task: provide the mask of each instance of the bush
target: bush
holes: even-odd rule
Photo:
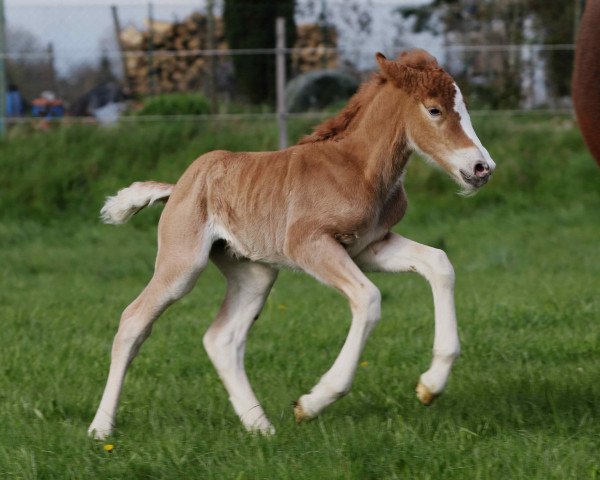
[[[147,98],[144,102],[142,109],[137,112],[137,115],[201,115],[210,113],[210,105],[207,99],[202,94],[174,93],[169,94],[165,94]]]

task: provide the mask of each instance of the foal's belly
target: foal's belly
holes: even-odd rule
[[[234,207],[216,212],[211,215],[214,228],[214,236],[225,241],[227,245],[227,250],[232,256],[269,264],[278,267],[286,267],[297,268],[293,258],[289,257],[286,245],[292,244],[322,235],[331,235],[348,253],[350,257],[355,257],[371,244],[384,238],[391,228],[404,214],[406,207],[406,199],[401,188],[380,209],[364,208],[340,202],[335,213],[328,212],[328,217],[311,211],[302,212],[292,220],[286,211],[278,212],[269,201],[270,208],[253,209],[251,216],[237,211]],[[226,216],[223,212],[229,212]]]
[[[227,251],[232,257],[269,264],[277,268],[298,268],[295,262],[284,253],[283,244],[285,240],[264,230],[255,230],[251,232],[244,231],[237,234],[219,222],[215,222],[215,236],[225,242]],[[351,257],[355,257],[372,243],[381,240],[390,230],[383,225],[378,225],[371,228],[367,228],[349,233],[341,232],[334,234],[334,238],[343,246]]]

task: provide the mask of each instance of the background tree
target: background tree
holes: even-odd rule
[[[417,7],[397,9],[402,17],[414,17],[413,31],[417,32],[428,31],[436,35],[443,35],[445,44],[476,45],[492,44],[496,45],[524,43],[524,24],[525,18],[523,1],[519,0],[496,1],[454,0],[434,0],[430,5]],[[518,108],[521,98],[521,77],[523,69],[520,53],[516,51],[449,51],[446,56],[446,64],[474,106],[489,108]]]
[[[34,34],[24,29],[9,26],[6,33],[7,43],[7,52],[12,56],[6,61],[8,82],[17,86],[24,98],[30,101],[40,95],[43,90],[55,90],[55,81],[54,70],[48,50]]]
[[[117,77],[113,74],[111,63],[106,53],[102,52],[101,56],[95,63],[89,62],[85,62],[72,66],[66,74],[58,79],[57,84],[57,89],[58,93],[67,103],[69,107],[84,95],[96,87],[117,81]]]
[[[338,1],[316,0],[304,0],[296,5],[296,13],[306,22],[310,23],[315,22],[322,27],[324,46],[330,48],[341,47],[345,53],[340,59],[344,70],[353,73],[358,79],[361,75],[361,71],[373,65],[373,52],[364,50],[364,45],[371,39],[373,32],[373,14],[375,7],[372,0],[350,0]],[[335,33],[333,39],[330,33]]]
[[[539,38],[541,43],[552,44],[570,44],[574,42],[575,34],[575,10],[573,0],[526,0],[527,7],[534,15],[534,28]],[[561,97],[570,95],[572,71],[574,59],[574,51],[545,51],[547,82],[548,86],[554,95]]]
[[[404,18],[412,17],[414,21],[412,29],[416,32],[426,31],[444,36],[446,44],[460,44],[469,45],[545,43],[549,44],[572,43],[574,36],[574,0],[482,0],[434,0],[429,4],[417,7],[397,9]],[[519,49],[503,52],[483,52],[451,53],[447,61],[450,67],[460,65],[463,70],[451,72],[459,78],[469,78],[465,85],[475,103],[494,108],[509,108],[518,106],[522,97],[523,77],[533,65],[525,66]],[[557,51],[543,52],[547,87],[552,95],[560,97],[569,94],[573,59],[573,52]],[[458,54],[462,61],[455,61]]]
[[[48,47],[44,47],[36,35],[22,28],[8,27],[7,32],[7,50],[11,57],[7,61],[7,72],[8,82],[15,85],[20,91],[27,103],[40,96],[43,91],[51,91],[64,100],[69,104],[96,86],[117,80],[108,55],[104,50],[98,59],[69,66],[68,71],[55,71],[51,52]]]
[[[225,34],[230,48],[235,49],[275,48],[275,21],[278,16],[286,18],[286,44],[289,48],[294,45],[296,37],[296,27],[294,18],[295,0],[261,0],[249,2],[248,0],[225,0],[224,11]],[[233,55],[236,84],[241,93],[254,103],[271,102],[275,97],[275,55]],[[289,69],[289,55],[287,64]]]

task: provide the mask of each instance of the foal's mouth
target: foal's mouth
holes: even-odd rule
[[[479,188],[487,183],[491,175],[482,176],[482,177],[470,174],[465,171],[461,169],[460,173],[463,180],[472,187]]]

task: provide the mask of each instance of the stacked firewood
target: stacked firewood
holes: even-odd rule
[[[200,88],[207,74],[209,58],[198,54],[197,51],[208,49],[208,23],[206,17],[198,13],[194,13],[182,21],[173,23],[155,21],[142,32],[130,26],[121,31],[120,36],[121,44],[125,54],[125,66],[128,86],[133,94],[144,94],[161,92],[186,91]],[[223,21],[215,18],[214,35],[214,48],[222,50],[227,49],[224,33]]]
[[[333,27],[325,27],[315,24],[306,24],[297,26],[297,37],[295,48],[299,49],[292,54],[292,65],[295,72],[299,73],[303,73],[314,70],[325,69],[336,69],[338,66],[338,53],[327,49],[335,48],[337,44],[337,30]]]
[[[208,37],[208,24],[206,16],[199,13],[194,13],[180,22],[169,22],[155,21],[142,32],[130,25],[120,32],[120,43],[125,56],[124,64],[128,88],[132,94],[143,95],[151,93],[162,93],[195,90],[202,88],[209,72],[210,58],[198,52],[209,48]],[[301,73],[315,69],[336,68],[338,60],[337,54],[325,51],[325,48],[335,46],[337,38],[335,28],[330,28],[326,31],[318,25],[300,25],[298,29],[297,41],[295,47],[303,50],[292,55],[293,72]],[[224,34],[224,24],[220,18],[215,18],[213,47],[218,50],[227,50],[228,46]],[[231,56],[215,56],[218,70],[231,71]]]

